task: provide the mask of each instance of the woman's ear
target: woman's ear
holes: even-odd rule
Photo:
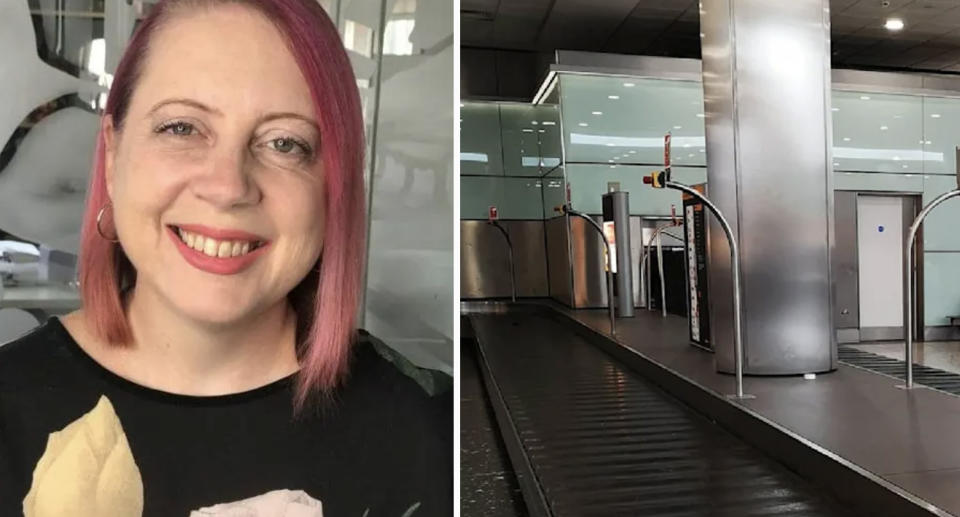
[[[104,144],[104,165],[105,179],[108,196],[112,199],[113,195],[113,189],[114,169],[117,139],[118,137],[112,116],[110,114],[103,116],[101,123],[101,131]]]

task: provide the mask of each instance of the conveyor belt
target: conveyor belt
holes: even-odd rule
[[[838,357],[840,361],[849,365],[880,373],[904,380],[906,376],[906,361],[895,359],[865,351],[849,346],[839,346]],[[914,383],[956,395],[960,395],[960,376],[956,373],[921,365],[914,363],[913,371]]]
[[[483,387],[480,370],[477,360],[476,341],[469,335],[469,323],[465,321],[461,324],[460,380],[460,478],[461,482],[460,499],[460,516],[465,517],[526,517],[526,511],[517,481],[499,433],[490,402]]]
[[[561,323],[540,314],[471,315],[481,350],[481,359],[488,388],[531,514],[561,516],[641,515],[646,516],[735,516],[758,515],[798,516],[849,515],[844,508],[787,469],[678,402],[583,339]]]

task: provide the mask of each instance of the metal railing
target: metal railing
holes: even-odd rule
[[[612,261],[615,260],[611,252],[610,247],[602,228],[600,224],[584,213],[574,210],[568,205],[564,205],[560,208],[562,212],[582,218],[598,231],[606,253],[607,260],[606,269],[607,291],[608,305],[611,335],[615,335],[616,331],[614,302],[613,281],[613,268]]]
[[[514,259],[514,251],[510,237],[508,233],[497,220],[491,220],[487,222],[497,228],[505,238],[507,244],[509,256],[509,262],[511,282],[511,298],[514,304],[517,300],[516,283]]]
[[[708,198],[692,187],[668,180],[662,183],[664,187],[681,191],[701,201],[718,220],[728,240],[730,249],[733,286],[734,330],[734,352],[736,387],[736,393],[729,398],[746,399],[755,397],[744,393],[743,384],[743,350],[742,327],[741,282],[739,246],[728,222],[721,212]]]
[[[909,389],[914,388],[913,373],[913,337],[914,333],[913,324],[914,309],[913,298],[913,251],[916,235],[923,222],[932,210],[944,202],[954,197],[960,196],[960,188],[942,194],[923,208],[912,224],[905,242],[903,262],[904,266],[904,308],[905,357],[906,361],[906,384],[898,387]]]

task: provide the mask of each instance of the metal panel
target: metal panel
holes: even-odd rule
[[[606,284],[602,241],[599,233],[585,221],[580,218],[570,218],[570,231],[572,254],[573,288],[573,307],[578,309],[585,308],[602,308],[607,307]],[[603,218],[598,216],[590,216],[600,224]]]
[[[836,243],[833,253],[833,259],[832,263],[836,304],[834,313],[836,328],[841,329],[855,329],[859,327],[859,288],[857,242],[856,192],[835,192],[835,223]]]
[[[507,297],[511,294],[508,251],[504,238],[495,228],[483,221],[460,221],[461,235],[461,299]],[[548,295],[546,256],[544,252],[544,230],[542,221],[500,221],[510,236],[514,247],[517,288],[517,295],[523,297],[544,297]]]
[[[799,0],[784,3],[765,0],[722,0],[705,5],[701,19],[703,33],[703,71],[709,184],[712,198],[726,214],[739,241],[742,256],[745,372],[751,374],[784,374],[827,371],[835,368],[835,330],[833,325],[830,256],[832,234],[833,196],[830,168],[830,104],[829,3],[824,0]],[[711,315],[720,371],[733,371],[733,337],[729,252],[719,227],[711,231]]]
[[[548,292],[550,297],[569,306],[573,306],[572,289],[571,283],[572,281],[569,254],[568,235],[566,217],[556,217],[543,222],[546,233],[546,244],[549,287]]]

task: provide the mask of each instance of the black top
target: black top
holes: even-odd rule
[[[21,515],[29,491],[32,508],[64,506],[76,509],[62,515],[84,515],[76,504],[99,508],[136,507],[137,493],[142,490],[142,516],[188,516],[194,510],[253,498],[280,489],[292,491],[280,499],[307,496],[322,503],[323,516],[386,517],[452,515],[453,497],[452,393],[436,386],[449,384],[449,377],[413,367],[365,332],[353,348],[349,378],[325,409],[294,420],[292,411],[293,375],[248,392],[219,396],[190,396],[173,394],[138,385],[107,370],[79,347],[57,318],[50,318],[43,326],[0,348],[0,517]],[[71,492],[81,493],[82,502],[70,501]]]

